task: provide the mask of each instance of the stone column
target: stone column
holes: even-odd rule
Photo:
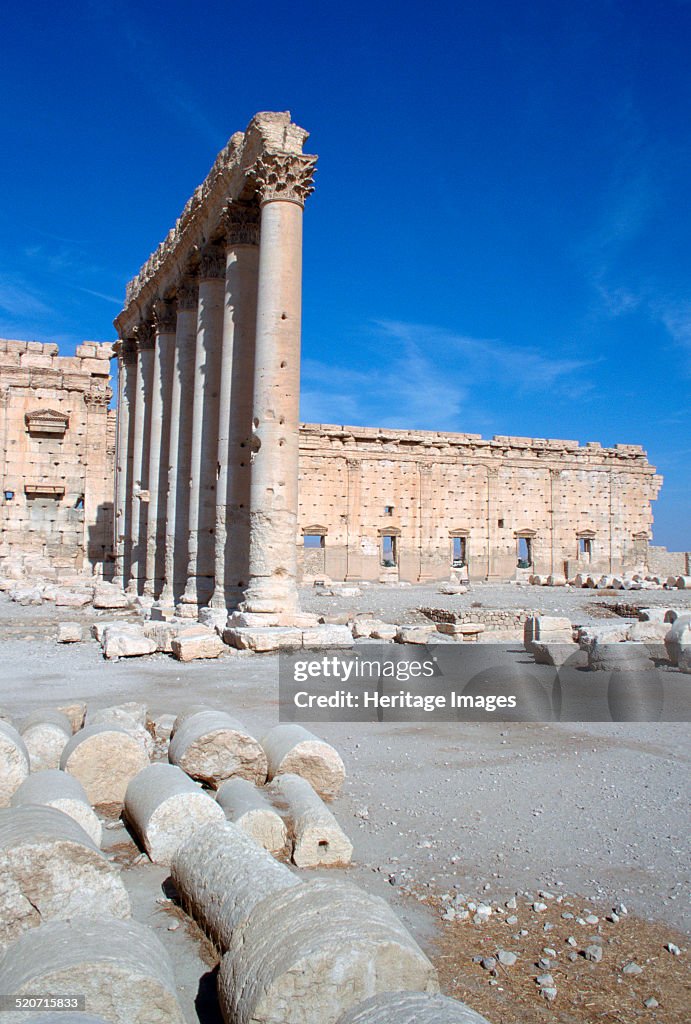
[[[361,517],[362,483],[362,461],[358,459],[346,458],[347,476],[346,568],[344,577],[345,581],[358,581],[362,579],[362,557],[360,521]]]
[[[254,347],[256,331],[257,280],[259,253],[259,209],[257,205],[237,202],[229,207],[226,217],[226,257],[225,300],[220,380],[215,528],[215,587],[210,606],[220,610],[236,608],[248,582],[249,562],[250,457],[252,434],[252,391],[248,384],[254,378]]]
[[[200,606],[208,602],[213,588],[215,499],[216,481],[220,360],[223,332],[225,285],[225,253],[221,246],[207,246],[202,253],[199,271],[198,305],[192,402],[192,419],[189,494],[189,517],[186,585],[177,610],[180,615],[195,617]]]
[[[303,203],[311,191],[315,156],[267,153],[260,158],[254,170],[261,204],[261,237],[258,279],[257,321],[253,399],[253,428],[250,512],[250,577],[243,604],[243,611],[276,615],[298,611],[297,571],[298,443],[301,306],[302,228]]]
[[[123,588],[129,580],[129,548],[131,501],[132,431],[134,421],[131,412],[133,402],[136,371],[136,350],[132,339],[126,338],[118,342],[118,389],[116,447],[114,536],[115,570],[113,582]]]
[[[197,326],[197,284],[194,278],[186,277],[177,288],[177,311],[174,361],[170,407],[170,428],[168,456],[168,491],[166,505],[164,583],[158,603],[162,609],[172,612],[175,599],[184,588],[187,560],[191,429],[192,423],[192,389],[194,381],[195,346]]]
[[[143,321],[135,330],[137,355],[134,416],[132,478],[131,557],[131,573],[127,588],[130,593],[139,594],[145,574],[146,550],[146,523],[148,500],[147,484],[151,396],[154,334],[152,324]]]
[[[146,539],[146,567],[144,589],[146,595],[156,597],[161,590],[164,561],[167,477],[170,425],[170,406],[175,343],[176,317],[174,304],[159,299],[154,304],[155,345],[154,352],[151,410],[150,448],[148,472],[149,490],[149,500]]]

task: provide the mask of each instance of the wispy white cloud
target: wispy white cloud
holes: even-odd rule
[[[654,308],[654,313],[666,329],[675,347],[682,358],[682,369],[685,374],[691,375],[691,303],[687,302],[672,303],[668,302],[659,304]]]
[[[592,386],[580,372],[589,365],[589,361],[548,354],[534,348],[510,346],[497,340],[468,337],[438,326],[397,321],[379,321],[373,324],[371,369],[337,365],[315,360],[304,360],[301,417],[311,421],[365,424],[396,428],[457,430],[472,430],[489,421],[484,399],[507,391],[514,397],[549,390],[552,394],[567,393],[572,397]]]
[[[123,304],[123,297],[118,298],[101,292],[80,286],[74,286],[77,290],[92,296],[114,304],[120,308]]]
[[[36,291],[18,279],[6,278],[0,285],[0,310],[11,318],[22,319],[31,319],[55,316],[55,311],[43,301]]]

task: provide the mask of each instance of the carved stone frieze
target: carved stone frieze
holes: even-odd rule
[[[174,303],[159,298],[154,302],[153,309],[153,314],[155,327],[157,334],[174,334],[176,329],[176,312]]]
[[[199,267],[199,280],[219,279],[225,277],[226,259],[223,247],[216,245],[210,245],[202,249]]]
[[[259,245],[259,234],[260,212],[257,203],[239,202],[233,202],[224,211],[223,220],[226,245],[231,246],[243,244]]]

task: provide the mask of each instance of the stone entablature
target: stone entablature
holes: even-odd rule
[[[67,572],[84,569],[100,573],[111,554],[114,416],[109,410],[111,344],[90,342],[79,345],[74,356],[60,356],[57,344],[0,339],[0,401],[3,413],[0,423],[0,567],[9,572],[42,573]]]
[[[497,436],[487,440],[476,434],[378,429],[326,424],[302,424],[300,434],[300,526],[304,535],[308,523],[321,523],[328,533],[320,547],[305,548],[302,558],[305,575],[354,580],[398,579],[413,582],[448,578],[452,569],[476,579],[511,579],[538,573],[573,576],[578,571],[618,572],[645,566],[653,518],[651,504],[663,483],[640,446],[619,444],[612,448],[571,440]]]

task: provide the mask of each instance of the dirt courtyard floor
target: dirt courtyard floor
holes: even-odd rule
[[[687,723],[327,723],[310,727],[340,750],[349,775],[344,789],[331,808],[354,845],[353,865],[339,875],[388,900],[439,968],[444,991],[466,1001],[494,1024],[651,1021],[675,1024],[691,1019],[688,981],[690,788],[691,730]],[[226,654],[216,661],[182,664],[163,654],[106,663],[96,641],[59,646],[55,640],[57,622],[111,619],[114,613],[14,605],[0,593],[0,708],[17,723],[31,710],[81,700],[96,708],[131,700],[146,703],[151,713],[177,713],[192,703],[228,709],[259,737],[278,721],[278,656]],[[475,584],[468,595],[443,597],[435,587],[366,587],[359,596],[320,597],[313,588],[302,590],[303,608],[333,617],[368,611],[389,622],[418,622],[418,608],[525,608],[570,617],[573,623],[601,622],[617,602],[691,608],[689,592],[630,592],[607,596],[591,591]],[[137,918],[154,926],[173,957],[183,1008],[190,1024],[220,1021],[213,991],[214,956],[200,933],[166,897],[166,872],[141,857],[121,823],[106,832],[112,856],[121,862]],[[549,1002],[535,978],[551,974],[558,996]],[[471,903],[493,908],[486,923],[474,923]],[[584,952],[597,939],[603,953],[601,962],[585,959]],[[500,950],[517,954],[514,964],[490,963]],[[606,920],[623,903],[618,921]],[[642,969],[623,971],[630,962]]]

